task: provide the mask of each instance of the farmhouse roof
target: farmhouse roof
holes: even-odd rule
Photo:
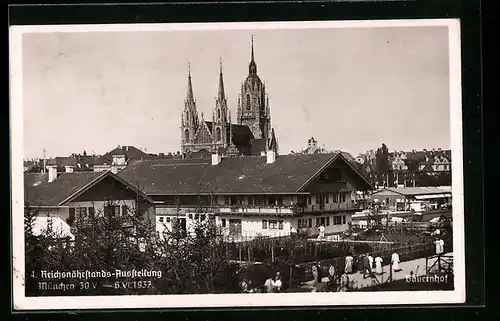
[[[138,191],[131,185],[116,175],[109,171],[101,172],[83,172],[63,173],[59,174],[55,180],[49,183],[48,180],[48,174],[34,173],[24,173],[25,202],[31,206],[62,206],[107,177],[111,177],[117,180],[128,188],[139,193],[142,197],[151,201],[147,196]]]
[[[372,189],[371,185],[363,175],[346,160],[342,154],[324,154],[302,155],[278,155],[273,163],[267,164],[265,156],[255,156],[223,158],[219,164],[213,166],[209,160],[203,159],[164,160],[146,160],[134,162],[117,174],[132,185],[139,184],[143,187],[143,191],[149,195],[180,195],[217,194],[259,194],[300,193],[322,170],[335,161],[344,162],[357,184],[356,188],[361,190]]]

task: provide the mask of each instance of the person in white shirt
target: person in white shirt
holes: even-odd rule
[[[325,227],[322,225],[318,227],[319,235],[318,234],[318,239],[323,239],[325,238],[325,234],[324,233]]]
[[[436,247],[436,253],[439,257],[444,251],[444,242],[443,240],[438,238],[434,243],[435,243]]]
[[[402,270],[400,268],[399,265],[400,261],[399,254],[396,252],[395,251],[392,255],[391,259],[392,267],[394,272],[398,272]]]
[[[282,283],[281,279],[280,274],[278,271],[277,274],[273,286],[274,284],[274,291],[277,292],[281,292],[282,287]]]
[[[375,259],[375,264],[376,274],[381,275],[382,273],[382,267],[383,259],[379,256],[378,255]]]
[[[354,258],[349,254],[348,254],[345,259],[345,265],[344,272],[348,274],[352,273],[352,266]]]
[[[369,262],[370,270],[371,271],[373,267],[374,259],[371,254],[368,254],[368,258]]]
[[[264,286],[265,286],[267,294],[268,293],[272,293],[274,288],[274,282],[272,277],[269,277],[265,282]]]

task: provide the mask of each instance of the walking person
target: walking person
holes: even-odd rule
[[[325,227],[322,225],[321,224],[318,228],[319,233],[318,238],[319,239],[323,239],[325,238],[325,234],[324,233]]]
[[[280,272],[277,272],[274,282],[274,291],[279,293],[280,292],[282,291],[282,283],[281,279]]]
[[[370,278],[371,276],[371,269],[369,257],[369,253],[368,255],[365,255],[363,259],[363,278],[366,279],[366,278],[367,273]]]
[[[339,287],[339,292],[346,292],[349,288],[349,283],[350,283],[348,274],[344,272],[341,276],[340,278]]]
[[[381,275],[382,273],[382,267],[383,259],[379,256],[378,255],[375,259],[375,271],[377,275]]]
[[[394,252],[391,258],[392,268],[394,272],[398,272],[401,271],[401,270],[399,266],[400,261],[399,254],[396,252]]]
[[[374,259],[372,255],[373,254],[368,254],[368,257],[370,269],[370,276],[372,271],[374,264]]]
[[[347,274],[351,274],[353,271],[353,267],[352,267],[354,259],[351,255],[350,253],[346,256],[345,261],[345,265],[344,272]]]
[[[330,291],[334,291],[336,288],[336,273],[335,268],[333,264],[331,264],[328,271],[329,282],[328,286]]]

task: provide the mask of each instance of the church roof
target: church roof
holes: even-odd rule
[[[251,141],[254,137],[250,129],[247,125],[231,124],[232,136],[231,140],[234,145],[244,154],[248,154],[250,152],[246,150],[250,145]],[[214,135],[213,134],[212,121],[205,121],[208,128],[209,128],[210,134]]]
[[[118,173],[120,177],[132,184],[139,184],[144,187],[144,193],[148,195],[184,195],[217,194],[234,194],[299,193],[327,166],[335,161],[350,165],[341,154],[318,154],[316,155],[279,155],[272,164],[266,164],[266,157],[256,156],[223,158],[218,165],[212,165],[210,160],[196,159],[170,160],[150,160],[136,161]],[[372,186],[353,166],[345,166],[353,173],[351,177],[356,177],[356,189],[368,189]]]

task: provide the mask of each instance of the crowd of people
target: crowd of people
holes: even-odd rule
[[[259,285],[255,286],[252,284],[252,280],[248,278],[244,278],[241,283],[240,287],[242,293],[278,293],[282,292],[283,285],[280,272],[279,271],[273,276],[269,276],[265,281],[263,286]]]

